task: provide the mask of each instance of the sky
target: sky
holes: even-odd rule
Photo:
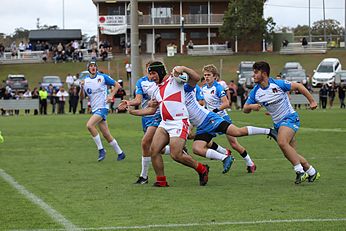
[[[8,35],[14,33],[15,29],[21,27],[29,30],[36,29],[38,17],[41,26],[45,24],[49,26],[56,25],[60,28],[71,29],[81,29],[83,34],[95,35],[97,30],[97,20],[96,7],[91,0],[34,0],[30,1],[20,0],[1,0],[0,9],[0,32]],[[273,17],[274,21],[280,27],[286,26],[293,27],[300,25],[308,25],[309,21],[308,12],[308,6],[309,0],[267,0],[264,9],[264,18]],[[326,19],[332,18],[338,20],[344,28],[345,22],[345,4],[346,0],[325,0],[326,15]],[[311,0],[311,26],[314,21],[323,20],[323,0]]]

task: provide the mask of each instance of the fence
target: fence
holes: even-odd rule
[[[2,56],[0,58],[0,64],[11,64],[30,63],[41,63],[45,61],[43,59],[45,51],[26,51],[22,52],[18,51],[16,55],[12,55],[12,52],[4,52]],[[83,61],[90,61],[92,57],[91,52],[90,52],[86,49],[81,49],[83,56]],[[106,60],[109,60],[113,58],[113,54],[110,52],[108,52],[108,56],[107,56]],[[97,60],[101,60],[103,58],[99,56],[98,55]],[[67,60],[70,61],[72,60],[72,57],[68,57]],[[53,61],[48,59],[49,55],[45,54],[48,60],[49,61]]]
[[[207,55],[228,55],[233,54],[233,52],[232,50],[228,48],[226,44],[222,44],[220,45],[193,45],[193,49],[188,49],[188,55],[197,56],[202,55],[200,56]]]
[[[290,100],[291,104],[309,104],[308,100],[306,99],[304,95],[300,94],[293,94],[291,95],[290,96]],[[312,94],[312,95],[315,100],[318,105],[319,103],[319,95],[317,94]]]
[[[29,99],[19,100],[12,99],[8,100],[0,100],[0,109],[8,110],[12,110],[29,109],[39,109],[39,99]]]
[[[13,55],[12,52],[4,52],[2,57],[0,57],[0,64],[8,64],[27,63],[38,63],[43,62],[43,58],[42,60],[43,54],[45,52],[41,51],[26,51],[22,52],[18,51],[17,54],[18,55]]]
[[[323,53],[323,54],[327,52],[327,42],[311,42],[307,44],[309,45],[303,46],[302,47],[302,43],[290,43],[286,46],[285,47],[281,47],[280,52],[280,54],[302,54],[319,53]]]

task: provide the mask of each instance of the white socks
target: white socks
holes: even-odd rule
[[[316,174],[316,171],[312,165],[310,165],[309,169],[305,172],[309,174],[309,176],[314,176],[312,175]]]
[[[98,133],[95,137],[92,137],[94,141],[97,146],[98,150],[103,149],[103,147],[100,136]]]
[[[250,126],[246,126],[246,127],[248,131],[248,135],[253,135],[264,134],[268,134],[270,133],[270,129],[266,128],[262,128]]]
[[[217,160],[223,160],[228,156],[223,154],[222,154],[212,149],[208,149],[206,153],[206,158]]]
[[[113,139],[109,144],[111,145],[117,154],[121,154],[123,152],[115,139]]]
[[[243,157],[244,161],[245,161],[247,166],[252,166],[254,164],[252,160],[248,154],[245,156],[247,157]]]
[[[221,146],[219,144],[218,147],[216,151],[218,152],[226,155],[227,154],[227,150]]]
[[[304,172],[303,167],[301,164],[298,164],[294,166],[294,171],[297,172],[301,173]]]
[[[148,171],[151,164],[151,157],[143,157],[142,155],[142,168],[140,176],[144,178],[148,178]]]

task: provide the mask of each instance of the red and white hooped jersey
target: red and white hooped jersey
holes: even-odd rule
[[[159,85],[158,89],[154,92],[153,97],[158,101],[162,118],[164,121],[169,120],[179,120],[186,119],[189,117],[187,109],[185,105],[185,99],[184,84],[178,83],[171,75],[169,78]]]

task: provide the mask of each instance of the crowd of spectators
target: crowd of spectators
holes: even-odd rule
[[[21,57],[20,54],[21,52],[42,51],[42,60],[45,62],[52,61],[56,63],[60,62],[75,61],[83,62],[84,55],[87,53],[90,59],[100,59],[104,61],[109,57],[109,53],[112,51],[112,47],[108,41],[100,41],[99,46],[95,43],[91,44],[91,46],[87,47],[84,42],[75,40],[67,43],[60,42],[51,44],[47,41],[37,41],[33,43],[21,41],[18,46],[14,40],[6,51],[10,51],[11,55],[11,59],[16,59]],[[4,45],[0,43],[0,58],[3,58],[5,53],[6,49]]]
[[[5,86],[5,84],[0,83],[0,100],[9,100],[13,99],[17,100],[34,99],[39,99],[39,108],[33,110],[27,109],[23,109],[24,115],[29,115],[33,111],[33,115],[62,114],[78,114],[91,113],[90,108],[90,104],[86,98],[88,105],[86,106],[83,98],[80,98],[80,80],[76,77],[80,74],[77,73],[75,77],[70,74],[66,75],[66,88],[63,86],[57,89],[51,83],[47,88],[39,87],[41,86],[36,87],[32,90],[28,88],[25,92],[13,91],[9,86]],[[118,90],[109,106],[110,106],[110,113],[118,113],[117,106],[120,102],[126,96],[126,92],[123,88],[123,80],[118,80],[118,81],[122,87]],[[20,115],[20,110],[5,110],[0,107],[0,116]],[[52,110],[48,112],[48,106]],[[78,111],[78,104],[80,104],[80,108]]]

